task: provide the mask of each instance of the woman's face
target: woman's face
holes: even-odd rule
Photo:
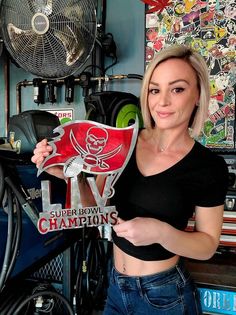
[[[161,129],[188,128],[189,121],[194,108],[199,99],[199,93],[196,74],[194,70],[185,60],[174,58],[165,61],[159,64],[154,71],[151,77],[149,86],[148,97],[149,110],[157,128]]]

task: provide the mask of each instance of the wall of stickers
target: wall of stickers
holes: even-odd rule
[[[206,146],[214,149],[226,151],[236,151],[235,118],[236,70],[236,4],[235,0],[184,0],[180,1],[162,0],[140,0],[145,2],[146,32],[145,46],[146,52],[146,66],[152,60],[156,53],[164,47],[174,44],[185,44],[190,46],[199,52],[206,60],[209,67],[211,92],[211,100],[209,108],[209,114],[199,141]]]

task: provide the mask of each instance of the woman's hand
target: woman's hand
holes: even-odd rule
[[[52,147],[47,143],[47,139],[43,139],[43,140],[37,143],[36,146],[36,147],[33,152],[34,154],[31,159],[32,162],[35,163],[37,168],[39,168],[40,164],[42,164],[42,163],[46,157],[50,155],[52,151]]]
[[[121,220],[123,219],[118,218],[118,222],[113,228],[116,233],[118,237],[123,237],[136,246],[142,246],[149,245],[155,243],[159,243],[159,239],[161,234],[160,232],[161,230],[162,222],[156,219],[151,218],[137,217],[135,218],[127,221]]]
[[[48,144],[47,139],[43,139],[43,140],[37,143],[35,148],[33,152],[34,154],[31,159],[32,162],[35,163],[37,168],[39,168],[42,163],[43,163],[44,159],[52,153],[52,147]],[[63,172],[63,170],[61,166],[54,166],[49,168],[45,171],[49,174],[63,179],[65,178]]]

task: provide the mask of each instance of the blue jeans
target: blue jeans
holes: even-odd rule
[[[118,314],[131,315],[163,315],[197,315],[202,314],[199,295],[196,287],[187,270],[186,270],[182,261],[180,261],[176,266],[166,271],[151,275],[139,277],[133,276],[126,276],[120,273],[114,268],[111,270],[110,282],[107,299],[103,315],[114,315]]]

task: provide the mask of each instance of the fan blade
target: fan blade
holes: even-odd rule
[[[48,0],[47,3],[46,8],[47,6],[48,13],[49,11],[51,15],[52,11],[52,3],[53,1],[52,0]]]
[[[62,14],[67,18],[70,20],[73,20],[76,25],[80,27],[83,32],[88,33],[83,35],[86,37],[91,35],[91,31],[90,28],[87,27],[86,24],[90,24],[89,26],[91,27],[94,23],[94,26],[96,22],[93,17],[92,14],[88,14],[92,12],[87,12],[86,7],[82,8],[81,5],[75,4],[74,6],[68,7],[65,8]],[[88,23],[83,23],[86,18],[88,21],[88,17],[89,17],[89,21],[86,22]]]
[[[31,11],[31,12],[36,13],[40,12],[41,13],[45,13],[43,14],[50,15],[52,12],[52,4],[53,0],[28,0],[28,4]]]
[[[32,36],[33,38],[35,34],[33,30],[23,30],[15,26],[11,23],[10,22],[7,26],[7,30],[10,40],[12,46],[14,50],[19,51],[21,51],[23,47],[24,49],[26,45],[26,43],[31,45],[27,46],[29,47],[34,47],[36,43],[34,39],[34,41],[32,41]]]
[[[94,35],[88,27],[83,22],[86,16],[86,8],[81,7],[81,4],[76,4],[61,8],[61,10],[52,16],[50,20],[50,26],[53,30],[55,36],[62,42],[64,47],[66,51],[66,65],[71,66],[86,52],[86,48],[88,43]],[[91,13],[90,20],[90,27],[94,22],[94,29],[96,26],[96,21]],[[69,22],[73,20],[73,23]]]
[[[82,10],[81,6],[77,4],[73,5],[69,7],[65,7],[63,11],[63,15],[64,15],[68,18],[70,19],[72,17],[78,19],[80,21],[82,21],[83,20],[84,10]]]
[[[63,31],[64,32],[58,30],[54,30],[54,35],[62,42],[64,47],[66,51],[66,62],[67,66],[71,66],[82,56],[85,51],[85,43],[82,36],[78,32],[78,31],[75,33],[68,24]]]
[[[54,12],[53,13],[55,18],[58,16],[62,15],[66,17],[71,20],[75,20],[82,21],[83,17],[84,17],[85,11],[81,6],[81,4],[72,4],[68,5],[66,1],[62,6],[62,4],[57,6],[55,4],[55,10],[53,7]]]
[[[52,2],[54,1],[50,0],[47,0],[45,5],[43,6],[42,7],[42,12],[47,15],[47,16],[52,14],[52,10],[53,10],[52,6]]]

